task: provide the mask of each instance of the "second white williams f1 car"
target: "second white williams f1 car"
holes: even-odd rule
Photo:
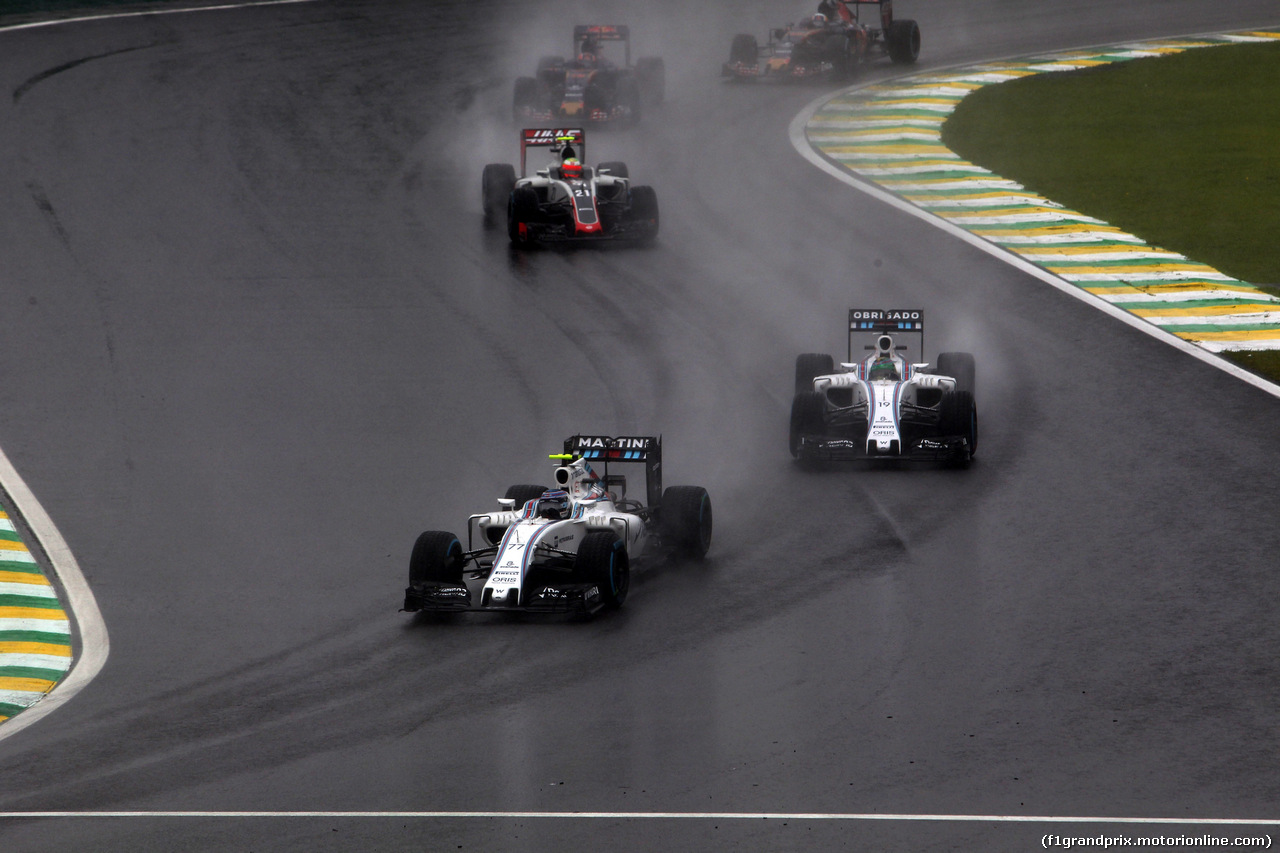
[[[945,462],[968,468],[977,447],[977,410],[975,400],[975,359],[967,352],[941,352],[935,367],[924,361],[913,363],[901,354],[910,348],[896,343],[893,335],[919,335],[919,357],[924,353],[924,311],[909,310],[850,309],[848,361],[837,366],[831,356],[824,353],[801,354],[796,361],[796,388],[791,411],[789,448],[792,455],[801,460],[911,459]],[[876,343],[865,347],[872,352],[860,361],[853,361],[853,336],[866,333],[877,334]]]

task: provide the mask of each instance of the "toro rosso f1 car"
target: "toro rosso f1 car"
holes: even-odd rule
[[[505,210],[509,241],[518,247],[543,242],[633,241],[646,242],[655,238],[659,228],[659,214],[656,194],[650,186],[633,186],[625,162],[601,162],[595,169],[585,165],[585,134],[582,128],[554,129],[523,129],[519,179],[511,164],[486,164],[481,182],[485,221],[491,228]],[[552,162],[529,177],[526,172],[529,148],[551,148],[554,155]]]
[[[566,61],[562,56],[546,56],[539,61],[535,77],[521,77],[515,81],[513,97],[513,115],[518,122],[569,120],[597,124],[631,125],[640,120],[643,108],[661,103],[665,89],[665,73],[663,59],[655,57],[642,57],[632,66],[629,28],[624,25],[577,25],[573,32],[573,57]],[[622,47],[621,63],[606,57],[606,45],[621,43]]]
[[[825,0],[820,5],[820,12],[802,21],[771,30],[763,47],[752,34],[738,34],[732,41],[729,60],[722,68],[723,76],[742,80],[775,79],[848,78],[859,63],[878,55],[887,54],[894,63],[914,63],[919,56],[920,32],[915,20],[894,20],[891,0]],[[878,6],[878,26],[861,23],[860,14],[863,6]]]
[[[893,335],[919,335],[919,356],[924,357],[924,322],[922,310],[849,310],[849,361],[836,365],[828,353],[810,353],[797,356],[789,445],[791,454],[799,460],[930,460],[968,467],[977,446],[977,415],[974,397],[976,369],[972,354],[960,352],[939,353],[936,368],[925,362],[911,363],[901,354],[910,347],[897,344]],[[870,354],[857,363],[853,359],[853,341],[855,334],[877,334]]]
[[[498,502],[498,510],[469,516],[465,546],[459,537],[444,531],[426,531],[418,537],[412,551],[403,610],[456,611],[468,610],[594,613],[621,607],[628,594],[631,565],[658,555],[676,555],[699,559],[708,551],[712,532],[711,502],[705,488],[685,486],[662,487],[660,437],[574,435],[565,441],[563,453],[553,454],[555,487],[512,485]],[[615,470],[626,463],[643,466],[645,481],[644,501],[627,497],[627,478]]]

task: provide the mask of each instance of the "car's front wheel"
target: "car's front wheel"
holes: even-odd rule
[[[427,583],[462,583],[463,562],[463,551],[458,537],[451,533],[443,531],[424,531],[416,540],[410,557],[410,588],[421,591]]]
[[[625,545],[613,531],[593,531],[586,534],[578,549],[575,564],[575,574],[580,582],[595,584],[606,607],[612,609],[620,608],[627,597],[630,583],[629,561]]]
[[[791,456],[799,458],[802,441],[805,437],[819,436],[825,433],[825,398],[821,392],[803,391],[794,396],[791,412],[789,446]]]

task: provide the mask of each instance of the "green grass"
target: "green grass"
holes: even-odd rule
[[[1280,70],[1280,44],[1253,44],[1203,48],[1165,57],[1133,60],[1075,72],[1048,73],[982,88],[964,100],[943,128],[944,143],[963,157],[1080,212],[1100,218],[1155,245],[1176,251],[1273,292],[1280,292]],[[1280,356],[1240,353],[1229,356],[1250,369],[1280,379]]]

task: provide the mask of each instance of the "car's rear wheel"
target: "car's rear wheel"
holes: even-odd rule
[[[912,64],[917,61],[921,44],[921,37],[919,28],[915,20],[893,20],[886,35],[886,43],[891,60],[895,63],[902,64]]]
[[[943,376],[949,376],[957,380],[957,390],[962,390],[974,395],[976,390],[976,363],[973,354],[962,352],[945,352],[938,355],[935,372]]]
[[[513,115],[518,119],[523,117],[523,113],[530,111],[536,111],[538,106],[538,82],[532,77],[522,77],[515,80],[513,91]]]
[[[485,227],[492,228],[498,223],[516,180],[515,168],[509,164],[489,164],[484,167],[482,178],[482,196]]]
[[[636,62],[635,71],[641,93],[647,103],[654,105],[661,104],[665,96],[665,67],[664,60],[659,57],[641,57]]]
[[[619,161],[608,161],[599,163],[598,172],[607,172],[614,177],[629,179],[629,170],[625,162]]]
[[[443,531],[424,531],[416,540],[411,553],[410,564],[410,587],[419,591],[428,583],[462,583],[463,551],[459,540],[454,534]]]
[[[825,399],[822,393],[810,390],[797,393],[794,397],[791,411],[789,447],[792,457],[799,457],[802,439],[806,437],[820,436],[825,434]]]
[[[519,512],[529,500],[537,499],[547,490],[545,486],[530,484],[517,484],[509,487],[506,492],[504,498],[514,500],[514,510]]]
[[[574,569],[578,582],[595,584],[606,607],[612,609],[620,608],[628,595],[630,582],[629,561],[625,545],[613,531],[593,531],[586,534],[578,549]]]
[[[732,40],[729,60],[730,64],[754,65],[758,59],[759,52],[756,37],[750,34],[737,34]]]
[[[813,390],[813,379],[818,376],[827,375],[834,373],[834,359],[831,355],[824,353],[804,353],[797,356],[795,366],[795,393],[799,393]]]
[[[698,559],[704,557],[711,543],[713,524],[712,506],[706,489],[698,486],[672,486],[664,490],[660,506],[660,528],[663,541],[673,547],[675,552],[683,556]]]

